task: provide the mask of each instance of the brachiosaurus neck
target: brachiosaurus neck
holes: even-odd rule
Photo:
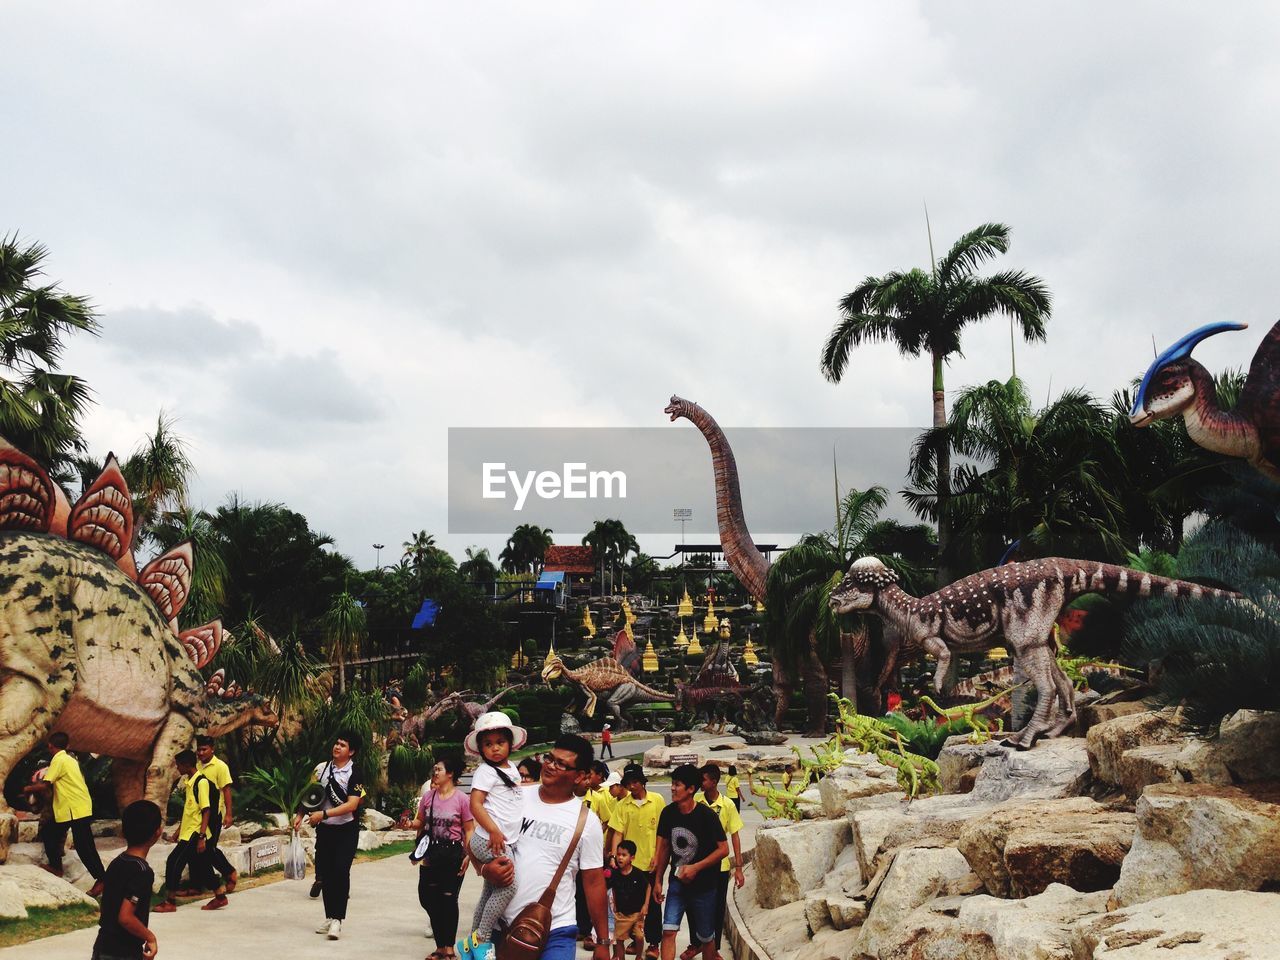
[[[768,563],[757,548],[747,528],[742,509],[739,479],[734,455],[725,435],[713,418],[697,404],[687,403],[683,415],[697,427],[707,441],[712,453],[716,495],[718,529],[727,560],[754,598],[763,601]]]
[[[1213,379],[1206,369],[1198,363],[1191,363],[1188,369],[1196,392],[1193,401],[1182,413],[1189,437],[1198,445],[1218,453],[1251,460],[1258,453],[1258,438],[1256,426],[1238,413],[1222,410],[1218,407]]]

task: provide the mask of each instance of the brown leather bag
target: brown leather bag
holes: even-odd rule
[[[496,951],[497,960],[538,960],[548,940],[552,918],[552,908],[559,883],[581,837],[587,820],[588,809],[585,803],[581,809],[572,840],[545,892],[540,899],[523,908],[509,926],[503,939],[497,944]]]

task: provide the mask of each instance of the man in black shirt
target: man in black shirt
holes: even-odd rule
[[[714,935],[717,872],[721,861],[728,855],[728,842],[718,817],[705,805],[696,803],[695,794],[702,784],[700,770],[691,764],[683,764],[673,770],[671,776],[672,803],[663,809],[658,820],[656,849],[653,866],[654,887],[653,898],[656,903],[663,903],[663,873],[670,859],[672,870],[663,912],[662,960],[675,960],[676,938],[686,911],[692,919],[696,943],[702,945],[703,960],[712,960],[715,954]]]
[[[156,938],[147,926],[154,882],[154,874],[146,859],[147,854],[160,835],[162,828],[161,810],[152,802],[141,800],[130,804],[122,813],[122,830],[128,846],[106,869],[98,935],[93,950],[93,960],[139,960],[155,956],[157,949]]]

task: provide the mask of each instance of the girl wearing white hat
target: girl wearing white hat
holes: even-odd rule
[[[471,813],[477,824],[470,841],[470,851],[477,868],[508,852],[519,836],[522,806],[520,773],[510,759],[511,751],[520,749],[527,741],[527,730],[513,724],[505,713],[496,711],[482,714],[465,740],[465,748],[471,754],[480,756],[482,761],[473,776],[470,797]],[[495,886],[486,881],[473,918],[474,933],[458,942],[457,949],[460,960],[492,960],[495,951],[491,941],[494,927],[503,914],[515,893],[515,883],[503,887]]]

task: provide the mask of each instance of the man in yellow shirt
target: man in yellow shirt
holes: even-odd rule
[[[602,786],[610,774],[608,767],[603,761],[597,760],[593,764],[587,778],[587,789],[583,799],[590,809],[597,814],[603,826],[607,829],[613,814],[615,803],[608,789]]]
[[[208,778],[212,787],[219,795],[220,816],[212,816],[207,855],[210,868],[220,874],[225,885],[227,894],[233,892],[238,881],[238,874],[218,847],[221,830],[233,823],[231,782],[232,778],[229,768],[225,762],[214,754],[213,737],[199,734],[196,739],[197,772]]]
[[[737,888],[741,888],[745,882],[742,864],[739,832],[744,827],[738,808],[727,795],[719,791],[721,773],[718,765],[709,762],[700,769],[703,789],[695,797],[695,801],[706,805],[715,812],[730,843],[731,855],[722,860],[718,879],[715,919],[715,943],[717,954],[721,946],[729,883],[731,874]],[[702,950],[690,945],[681,955],[681,960],[689,960]],[[689,927],[691,941],[696,940],[691,919]]]
[[[166,861],[166,900],[155,907],[153,912],[166,913],[175,911],[179,885],[184,868],[190,865],[192,882],[198,884],[213,874],[207,865],[211,818],[216,815],[216,798],[218,794],[207,777],[196,770],[197,756],[193,751],[183,750],[174,758],[180,774],[186,778],[184,809],[176,837],[176,844]],[[224,887],[219,883],[210,902],[201,907],[205,910],[214,910],[228,905]]]
[[[626,838],[637,845],[632,868],[649,873],[652,867],[657,841],[658,818],[665,804],[662,797],[646,789],[647,780],[640,764],[628,764],[622,773],[622,784],[629,794],[615,804],[605,848],[609,851],[608,865],[615,868],[617,844]],[[662,910],[650,908],[645,921],[645,940],[650,949],[646,956],[656,958],[658,945],[662,938]]]
[[[92,832],[92,801],[77,760],[68,752],[69,740],[67,733],[55,732],[49,736],[47,743],[52,759],[41,782],[24,787],[24,792],[51,791],[54,819],[44,830],[43,839],[47,862],[45,869],[59,877],[63,876],[63,851],[68,830],[72,833],[75,849],[86,869],[95,881],[88,894],[95,897],[102,894],[104,872]]]

